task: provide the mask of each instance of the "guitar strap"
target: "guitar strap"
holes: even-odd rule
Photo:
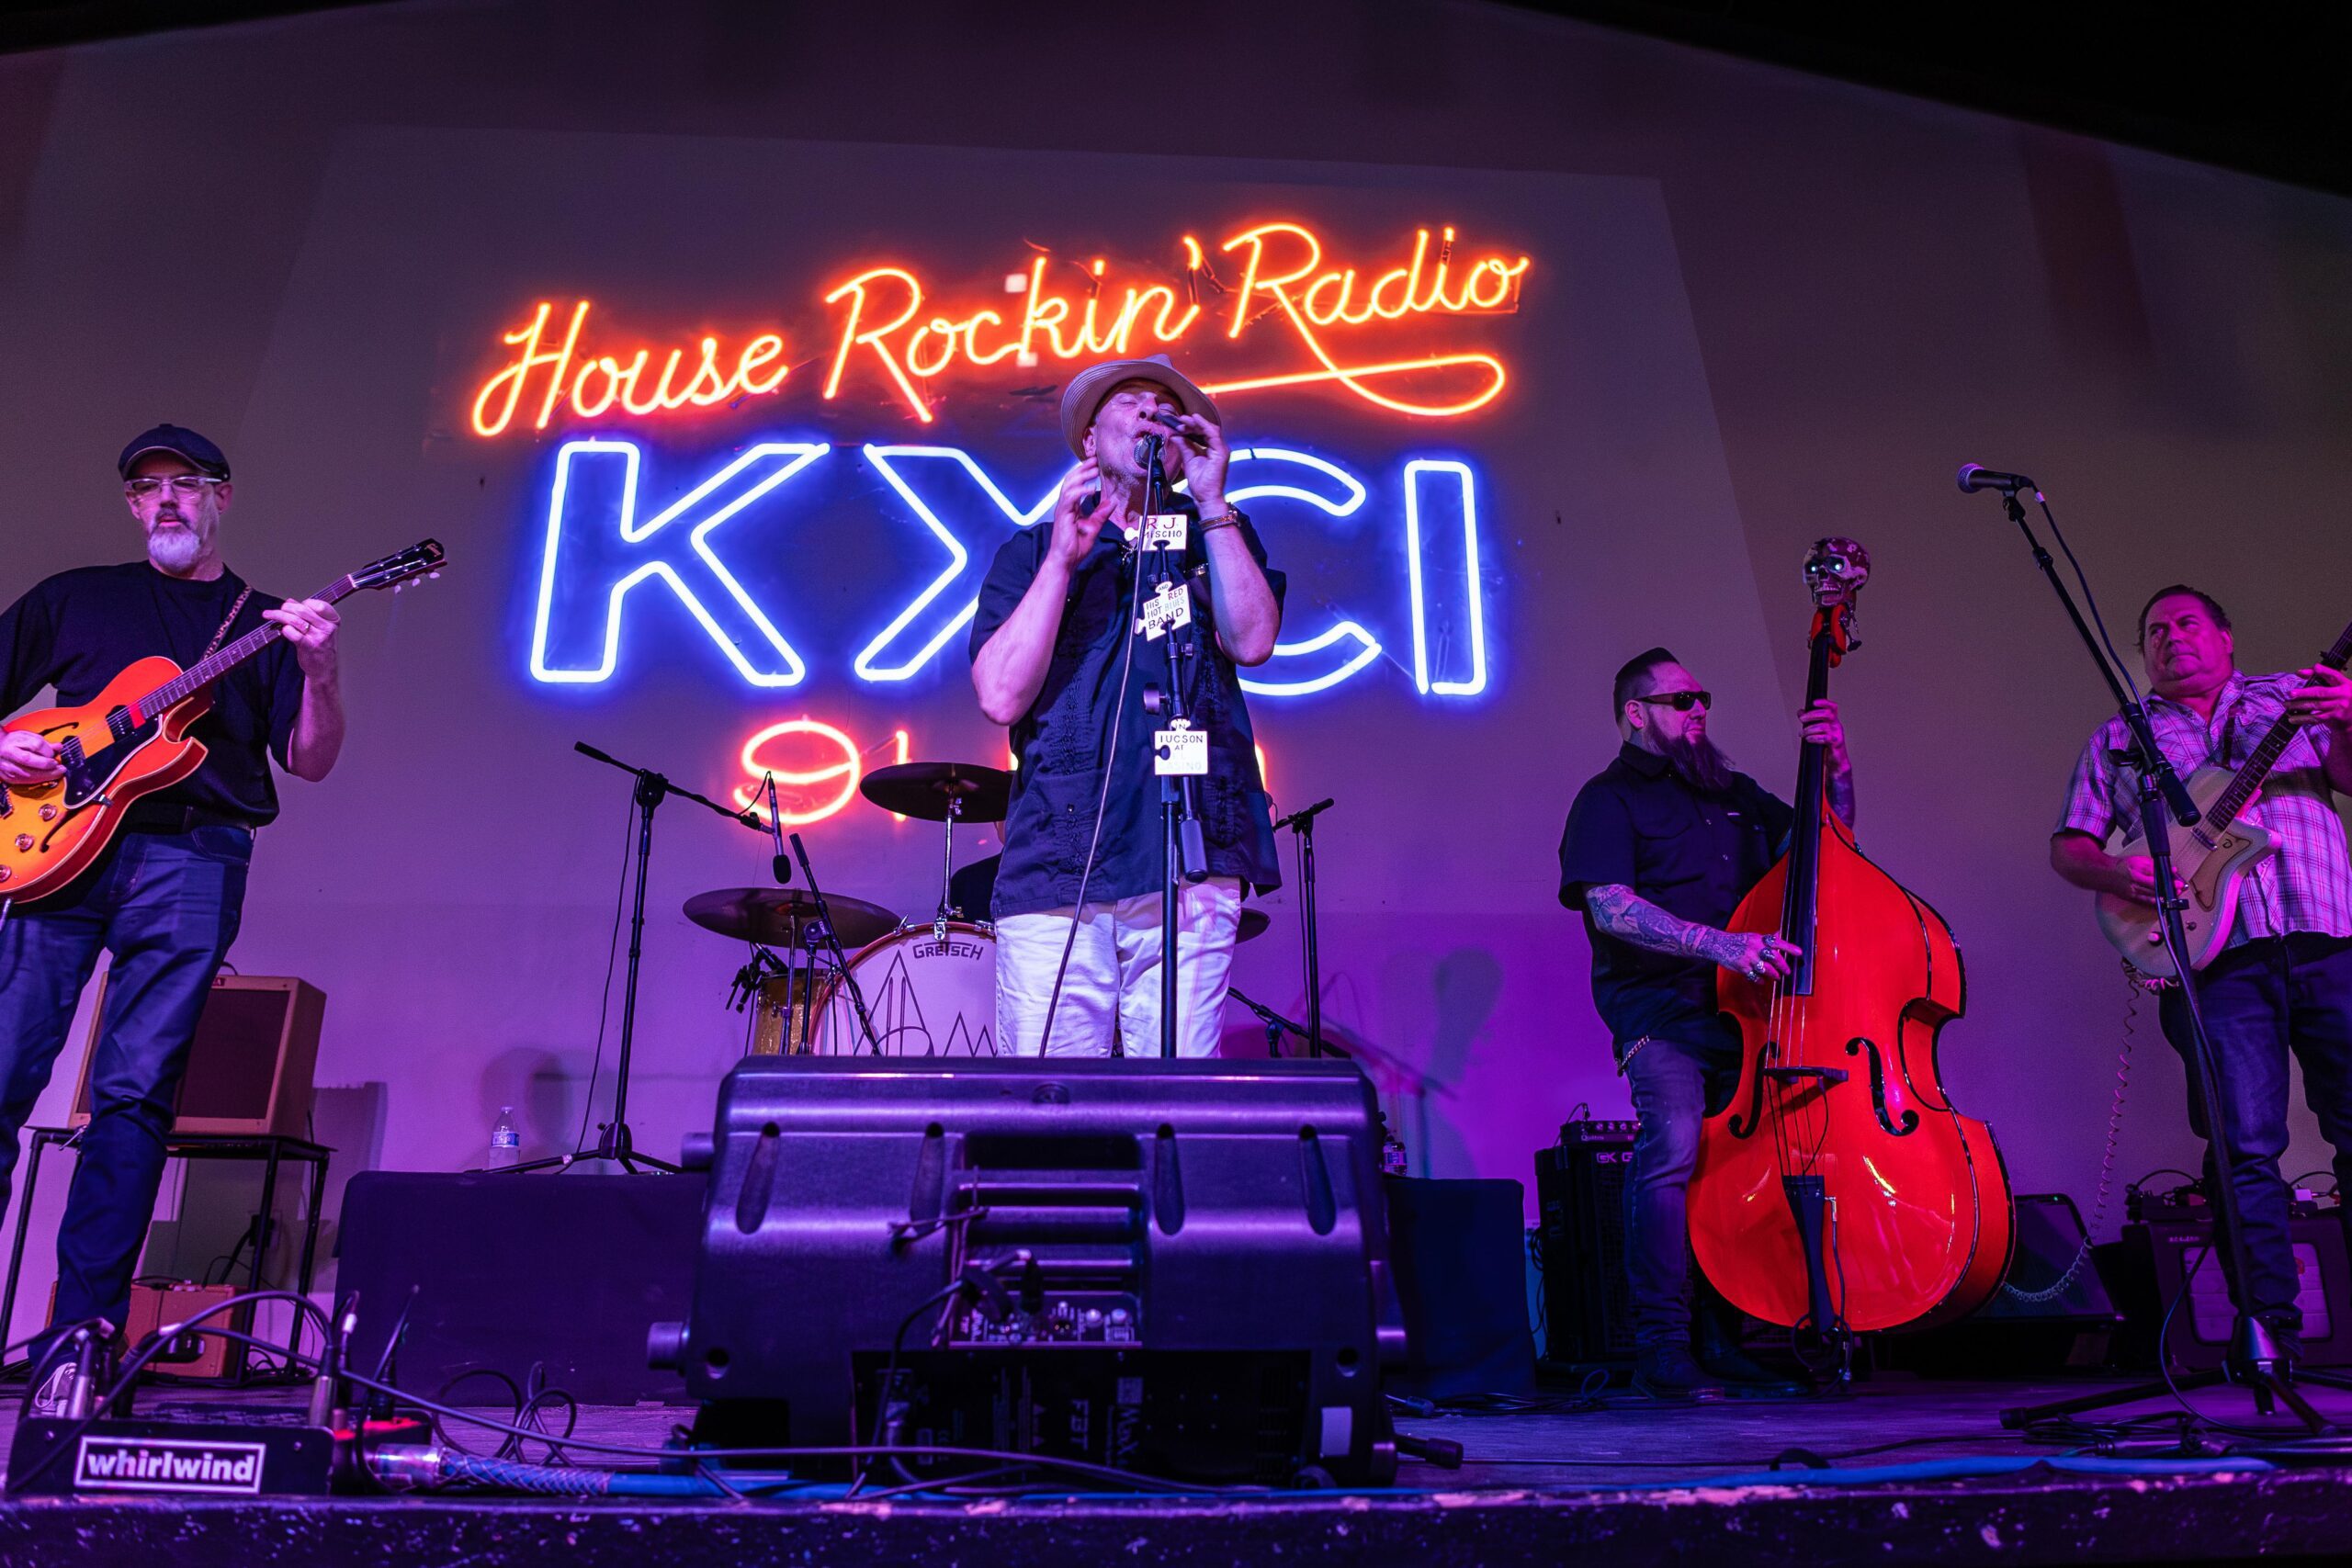
[[[205,649],[196,662],[199,663],[218,651],[251,595],[253,589],[248,585],[241,591]]]

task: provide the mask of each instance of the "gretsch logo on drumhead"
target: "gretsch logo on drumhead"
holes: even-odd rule
[[[889,1055],[990,1057],[999,1055],[993,1033],[993,943],[985,941],[925,939],[891,951],[881,981],[866,990],[868,1010],[881,1052]],[[845,1020],[837,1049],[855,1050],[859,1032],[854,1020]],[[926,999],[940,1016],[936,1028],[925,1010]]]

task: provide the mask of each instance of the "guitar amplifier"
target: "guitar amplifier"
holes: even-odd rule
[[[1562,1125],[1558,1144],[1535,1153],[1545,1318],[1545,1359],[1554,1363],[1580,1364],[1632,1360],[1634,1351],[1625,1249],[1625,1186],[1630,1170],[1636,1123],[1630,1120],[1575,1120]]]
[[[172,1134],[309,1136],[312,1080],[325,1000],[324,994],[300,978],[223,974],[215,977],[199,1020],[177,1095]],[[90,1077],[102,1027],[108,976],[101,978],[68,1125],[80,1128],[92,1117]]]
[[[2117,1296],[2135,1332],[2124,1349],[2148,1360],[2160,1354],[2177,1369],[2209,1370],[2222,1365],[2235,1320],[2221,1256],[2214,1248],[2214,1226],[2211,1219],[2152,1218],[2124,1225],[2119,1241],[2108,1247]],[[2332,1216],[2324,1218],[2292,1217],[2288,1230],[2297,1274],[2297,1304],[2304,1317],[2301,1336],[2304,1364],[2316,1367],[2352,1366],[2352,1274],[2341,1224]]]

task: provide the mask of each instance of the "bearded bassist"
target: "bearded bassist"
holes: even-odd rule
[[[68,571],[41,581],[0,615],[0,714],[12,714],[50,685],[68,705],[85,703],[132,660],[161,654],[186,667],[229,640],[275,624],[279,638],[217,682],[211,706],[192,730],[208,750],[196,772],[130,807],[120,832],[87,869],[54,893],[17,903],[0,919],[0,1204],[19,1151],[18,1134],[44,1088],[101,950],[111,954],[110,978],[90,1075],[91,1110],[58,1239],[57,1325],[99,1317],[120,1330],[132,1272],[158,1191],[179,1077],[210,985],[238,930],[254,832],[279,811],[269,760],[302,779],[322,780],[334,766],[344,738],[334,605],[319,600],[283,601],[253,592],[223,564],[218,533],[232,495],[228,460],[215,445],[191,430],[164,424],[134,438],[118,460],[128,507],[146,536],[144,560]],[[61,776],[61,748],[29,728],[0,737],[0,799]],[[47,804],[16,794],[4,828],[13,838],[36,829]]]
[[[1626,1190],[1626,1251],[1639,1390],[1669,1400],[1730,1383],[1795,1392],[1738,1349],[1738,1314],[1703,1281],[1690,1280],[1686,1203],[1705,1117],[1723,1109],[1741,1078],[1741,1034],[1717,1006],[1717,966],[1757,979],[1786,976],[1798,951],[1777,935],[1723,930],[1744,897],[1776,862],[1792,823],[1792,808],[1733,766],[1707,734],[1713,699],[1668,649],[1655,647],[1628,661],[1615,675],[1611,700],[1622,745],[1614,760],[1578,791],[1561,843],[1560,902],[1585,914],[1592,953],[1592,992],[1630,1089],[1638,1124]],[[1799,716],[1803,739],[1826,747],[1831,807],[1850,826],[1855,811],[1853,775],[1836,705],[1826,699]]]
[[[2352,1178],[2352,856],[2334,796],[2352,794],[2352,680],[2327,665],[2252,678],[2236,670],[2230,617],[2209,593],[2180,584],[2158,592],[2143,611],[2138,637],[2152,692],[2145,707],[2158,744],[2183,777],[2203,767],[2241,768],[2282,716],[2299,728],[2239,818],[2267,833],[2273,850],[2242,872],[2227,942],[2198,980],[2231,1147],[2251,1280],[2231,1282],[2233,1300],[2270,1325],[2291,1358],[2298,1347],[2297,1269],[2289,1236],[2290,1198],[2278,1163],[2287,1146],[2288,1056],[2301,1063],[2307,1100],[2333,1149],[2339,1187]],[[2077,761],[2051,851],[2052,869],[2074,886],[2152,906],[2157,897],[2150,858],[2101,847],[2112,829],[2136,819],[2137,778],[2116,760],[2131,742],[2120,717],[2094,734]],[[2176,987],[2162,998],[2163,1029],[2177,1051],[2188,1038],[2186,1008]]]

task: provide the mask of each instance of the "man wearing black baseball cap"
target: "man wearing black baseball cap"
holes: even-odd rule
[[[180,1077],[205,997],[238,928],[254,833],[279,810],[269,759],[300,778],[322,779],[334,765],[344,738],[334,607],[320,601],[283,601],[254,592],[223,564],[218,533],[232,495],[228,460],[218,446],[192,430],[163,423],[131,440],[118,459],[126,499],[147,540],[144,560],[68,570],[40,582],[0,615],[0,714],[17,712],[51,686],[61,706],[85,705],[134,660],[163,654],[185,668],[215,649],[271,622],[283,637],[215,682],[211,708],[190,730],[209,750],[194,773],[134,803],[112,844],[73,883],[0,919],[0,1204],[18,1154],[18,1132],[46,1084],[101,951],[112,956],[89,1077],[90,1119],[58,1236],[59,1280],[52,1322],[62,1329],[92,1318],[124,1324],[131,1273],[154,1206]],[[0,785],[28,785],[61,776],[56,747],[36,732],[0,733]]]
[[[1153,733],[1167,722],[1144,710],[1144,687],[1168,681],[1165,646],[1135,623],[1148,555],[1125,543],[1143,526],[1149,434],[1162,436],[1163,467],[1185,485],[1161,504],[1190,518],[1181,562],[1195,652],[1183,676],[1190,725],[1207,735],[1207,769],[1195,792],[1209,874],[1181,886],[1178,945],[1178,1051],[1188,1056],[1215,1053],[1245,881],[1265,891],[1280,884],[1270,815],[1238,670],[1270,658],[1279,630],[1283,586],[1247,516],[1224,499],[1229,449],[1215,402],[1163,356],[1097,364],[1072,377],[1060,403],[1061,434],[1080,461],[1061,484],[1049,524],[1020,531],[999,550],[982,588],[969,641],[975,687],[987,716],[1008,727],[1018,764],[992,905],[998,937],[998,1049],[1017,1054],[1107,1055],[1115,1032],[1128,1055],[1156,1054],[1160,1041],[1162,832]]]

